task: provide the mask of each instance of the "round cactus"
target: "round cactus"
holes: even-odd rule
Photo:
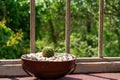
[[[42,51],[42,56],[45,57],[50,57],[54,56],[55,53],[53,48],[51,47],[44,47]]]

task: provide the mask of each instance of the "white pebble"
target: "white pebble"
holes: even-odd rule
[[[31,53],[26,55],[26,58],[32,60],[45,61],[55,61],[53,62],[58,61],[67,61],[75,59],[74,58],[71,54],[59,53],[60,54],[56,53],[53,57],[46,58],[48,57],[43,57],[41,52],[37,52],[39,53]]]

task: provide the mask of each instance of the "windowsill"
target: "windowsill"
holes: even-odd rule
[[[106,72],[119,72],[120,70],[120,57],[111,57],[113,58],[108,57],[107,59],[107,57],[102,59],[100,58],[78,58],[76,61],[76,63],[77,65],[75,70],[74,73],[90,73],[103,72],[101,73]],[[0,71],[1,71],[0,73],[0,77],[9,76],[24,76],[28,75],[22,70],[21,64],[21,60],[19,59],[9,59],[7,60],[0,60]]]
[[[119,80],[120,78],[120,73],[91,73],[89,74],[73,74],[67,75],[64,77],[57,79],[58,80]],[[23,76],[25,77],[8,77],[0,78],[0,80],[40,80],[35,77],[28,76],[30,77],[26,76]]]

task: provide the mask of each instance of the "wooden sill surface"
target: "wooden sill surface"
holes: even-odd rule
[[[110,58],[80,58],[76,60],[76,64],[77,64],[76,68],[74,72],[75,73],[79,74],[80,73],[103,73],[116,72],[120,72],[120,57],[114,57]],[[0,60],[0,77],[9,76],[9,77],[14,76],[24,76],[28,75],[23,71],[21,64],[21,60],[19,59],[12,59],[8,60]]]
[[[88,74],[73,74],[67,75],[64,77],[56,80],[120,80],[120,73],[92,73]],[[41,80],[34,77],[7,77],[5,78],[0,78],[0,80]]]

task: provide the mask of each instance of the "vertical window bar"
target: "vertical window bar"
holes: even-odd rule
[[[65,27],[65,45],[66,43],[65,47],[66,47],[65,51],[66,53],[70,53],[70,0],[66,0],[66,20],[65,24],[66,22]]]
[[[104,0],[99,0],[99,25],[98,38],[98,56],[99,58],[103,58],[102,51],[103,53],[103,19],[104,11],[103,13],[104,9],[103,11],[104,7]]]
[[[35,53],[35,0],[30,0],[30,51],[31,53]]]

